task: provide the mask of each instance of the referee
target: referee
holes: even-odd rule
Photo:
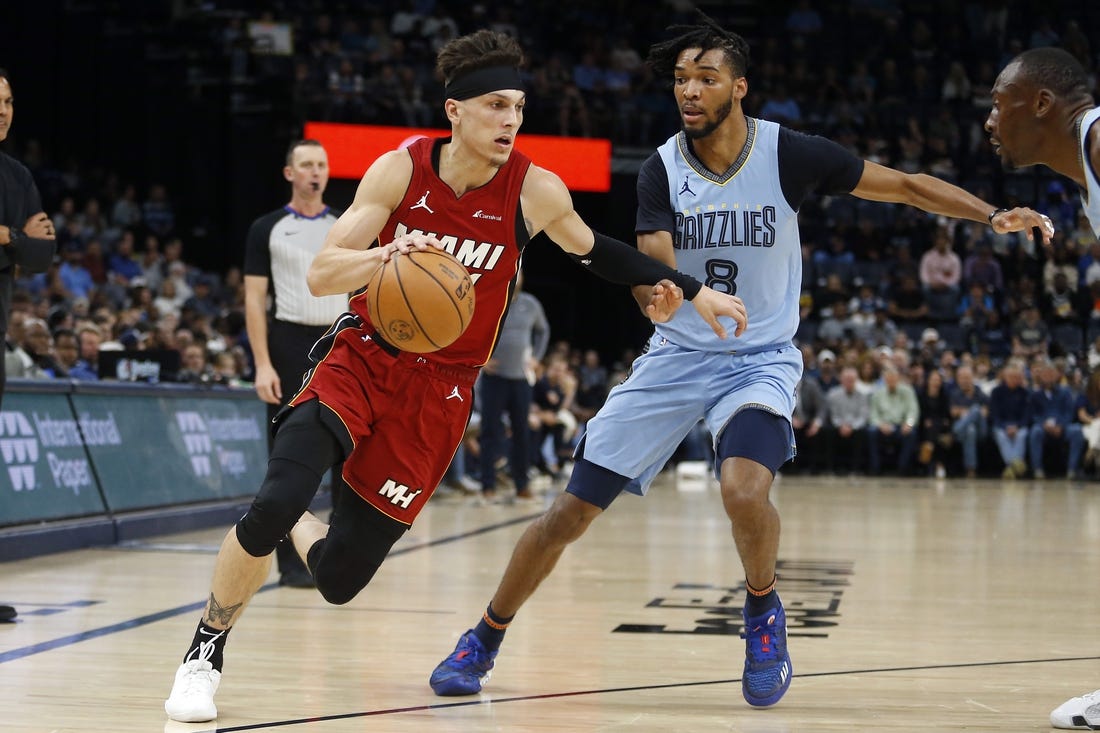
[[[246,243],[244,274],[246,326],[255,364],[255,387],[259,398],[268,404],[268,416],[273,419],[278,411],[300,388],[303,375],[311,366],[308,356],[313,345],[347,308],[347,296],[314,297],[309,291],[305,275],[340,212],[329,209],[322,199],[329,177],[327,152],[317,140],[305,139],[294,142],[288,147],[283,175],[293,188],[289,204],[255,220],[250,227]],[[293,587],[313,587],[312,577],[289,542],[282,542],[276,549],[281,584]],[[342,485],[338,470],[333,470],[333,507],[337,501],[337,487]]]

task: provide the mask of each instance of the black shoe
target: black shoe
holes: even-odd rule
[[[307,571],[294,569],[280,574],[279,585],[294,588],[315,588],[315,582],[311,574]]]
[[[17,615],[16,611],[12,606],[0,605],[0,622],[10,622],[14,620]]]

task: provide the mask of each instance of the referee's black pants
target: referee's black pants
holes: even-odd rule
[[[276,414],[301,388],[304,375],[313,365],[309,357],[312,347],[329,329],[329,325],[308,325],[273,319],[268,319],[268,349],[272,364],[279,378],[282,396],[279,405],[267,404],[269,427]],[[289,541],[280,543],[275,547],[280,574],[308,572]],[[345,497],[347,488],[341,477],[343,463],[339,463],[332,468],[331,496],[333,512],[337,511],[338,505]],[[268,430],[268,444],[270,452],[273,433]]]

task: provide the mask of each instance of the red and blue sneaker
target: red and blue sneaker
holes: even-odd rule
[[[751,706],[764,707],[776,704],[789,688],[792,675],[792,664],[787,652],[785,614],[781,601],[776,607],[759,616],[753,617],[744,616],[744,631],[741,636],[746,640],[746,658],[742,680],[743,697]]]
[[[459,640],[453,653],[437,666],[430,677],[430,684],[435,693],[440,696],[456,696],[477,694],[488,680],[498,651],[489,652],[472,630],[468,630]]]

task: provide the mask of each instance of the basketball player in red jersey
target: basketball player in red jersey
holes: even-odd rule
[[[220,680],[224,645],[230,628],[268,576],[273,549],[288,533],[325,599],[338,605],[350,601],[370,580],[396,540],[406,531],[445,473],[470,417],[474,379],[490,357],[514,287],[523,247],[541,231],[584,266],[612,283],[657,285],[647,312],[653,320],[668,320],[680,298],[689,300],[720,337],[728,334],[718,317],[731,317],[739,337],[748,321],[739,298],[715,292],[628,245],[592,231],[580,218],[562,181],[512,148],[523,117],[522,50],[510,36],[483,30],[451,41],[438,52],[437,69],[446,81],[445,109],[452,126],[451,138],[424,139],[380,157],[365,174],[351,206],[333,226],[307,277],[312,294],[320,296],[361,290],[382,263],[416,249],[438,247],[454,253],[475,280],[477,306],[470,326],[454,344],[428,355],[403,352],[382,340],[371,323],[364,291],[352,297],[350,308],[312,348],[313,367],[300,391],[280,414],[267,474],[251,509],[225,537],[218,556],[207,604],[164,707],[170,718],[188,723],[214,719],[217,713],[213,698]],[[306,511],[325,471],[344,459],[343,477],[357,496],[349,494],[327,526]]]

